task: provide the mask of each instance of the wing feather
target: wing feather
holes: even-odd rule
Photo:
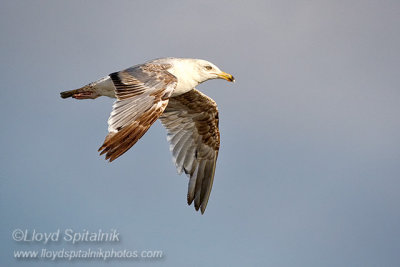
[[[202,184],[204,177],[204,172],[206,161],[204,160],[202,161],[200,161],[198,167],[196,174],[194,177],[196,181],[195,188],[195,196],[194,201],[195,209],[198,210],[199,210],[201,203],[201,192]]]
[[[177,78],[165,70],[171,66],[167,64],[159,65],[147,63],[149,64],[138,65],[128,69],[118,72],[109,75],[115,87],[115,93],[117,100],[114,104],[108,123],[108,133],[103,144],[99,149],[100,155],[105,154],[106,159],[112,161],[120,156],[135,144],[140,139],[163,112],[167,106],[169,98],[177,83]]]
[[[170,143],[170,147],[176,167],[179,173],[184,171],[189,178],[187,200],[189,205],[194,201],[195,209],[204,213],[208,202],[214,178],[216,162],[220,144],[220,136],[218,126],[219,119],[217,105],[213,100],[195,89],[184,94],[170,98],[168,105],[164,112],[160,117],[162,123],[168,132],[167,139]]]

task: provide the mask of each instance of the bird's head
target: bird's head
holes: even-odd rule
[[[206,81],[210,79],[224,79],[231,82],[235,82],[235,80],[233,76],[232,75],[222,71],[215,65],[212,63],[205,60],[199,60],[199,59],[194,62],[196,70],[199,75],[200,80],[199,81],[200,83]]]

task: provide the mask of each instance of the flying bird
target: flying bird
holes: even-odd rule
[[[224,79],[231,82],[235,81],[233,76],[220,70],[217,66],[205,60],[184,58],[161,58],[131,67],[121,71],[112,73],[106,77],[75,90],[60,92],[62,98],[89,99],[94,99],[100,96],[106,96],[116,98],[108,122],[108,133],[103,144],[99,149],[100,155],[105,154],[105,159],[111,162],[123,154],[139,140],[156,120],[160,119],[167,131],[167,137],[176,167],[179,174],[184,172],[189,178],[187,201],[190,206],[194,200],[194,208],[204,214],[212,187],[220,144],[219,121],[217,104],[209,97],[194,88],[198,85],[210,79]]]

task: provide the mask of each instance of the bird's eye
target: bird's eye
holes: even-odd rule
[[[207,70],[211,70],[212,68],[212,66],[206,65],[204,68]]]

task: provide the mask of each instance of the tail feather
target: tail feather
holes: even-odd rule
[[[61,92],[60,94],[62,98],[67,98],[71,97],[77,99],[94,99],[100,96],[97,91],[94,85],[95,84],[90,84],[81,88],[73,90]]]
[[[65,98],[63,99],[71,97],[75,94],[79,93],[79,90],[81,89],[74,89],[76,90],[72,90],[61,92],[60,94],[61,98]]]
[[[66,91],[60,93],[62,99],[63,98],[67,98],[71,97],[77,99],[94,99],[100,96],[107,96],[113,98],[115,98],[115,88],[113,83],[109,76],[107,76],[95,82],[93,82],[78,89]]]

